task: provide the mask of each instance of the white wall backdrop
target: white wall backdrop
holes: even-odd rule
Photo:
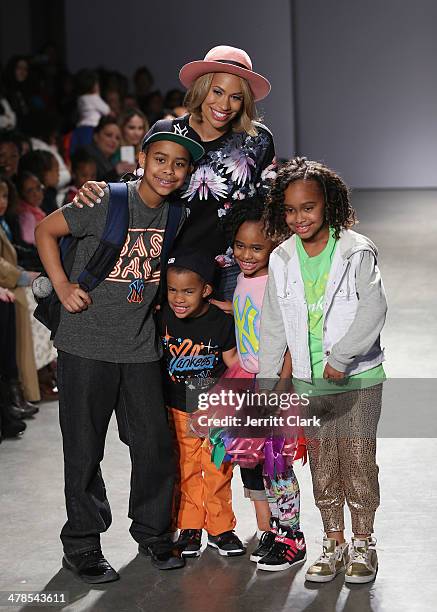
[[[339,170],[350,184],[356,187],[437,187],[437,2],[433,0],[365,0],[292,0],[294,11],[294,35],[296,70],[297,140],[300,153],[325,161]]]
[[[131,0],[112,2],[101,0],[66,0],[67,46],[67,60],[70,67],[74,71],[82,67],[100,65],[116,69],[130,76],[139,65],[146,64],[155,76],[156,86],[163,91],[179,85],[178,71],[185,62],[203,58],[209,48],[219,44],[228,44],[246,49],[252,59],[254,69],[268,77],[272,84],[272,93],[260,106],[266,124],[274,133],[277,151],[280,156],[289,157],[294,153],[293,101],[292,92],[291,23],[289,0],[221,0],[217,2],[207,2],[203,0],[188,0],[184,2]],[[174,4],[174,11],[168,10]]]

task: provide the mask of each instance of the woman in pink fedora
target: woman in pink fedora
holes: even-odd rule
[[[221,45],[209,50],[204,59],[191,62],[183,66],[179,75],[180,81],[187,89],[185,105],[189,113],[179,118],[158,121],[152,127],[148,134],[160,131],[170,124],[172,130],[200,141],[205,149],[205,155],[195,166],[189,182],[182,191],[181,196],[189,211],[189,217],[181,232],[176,245],[178,249],[194,250],[212,254],[217,262],[216,295],[218,299],[215,303],[228,312],[232,312],[231,301],[239,269],[234,263],[231,248],[224,230],[224,219],[236,200],[240,200],[257,193],[262,195],[275,171],[275,155],[273,139],[269,130],[257,120],[256,102],[263,99],[269,94],[271,87],[267,79],[253,70],[251,59],[245,51],[231,46]],[[102,193],[103,183],[87,182],[75,198],[76,204],[95,202]]]

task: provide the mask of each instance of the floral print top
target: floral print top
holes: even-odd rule
[[[223,226],[223,220],[235,201],[257,194],[263,196],[267,192],[269,180],[275,176],[276,166],[273,138],[269,130],[261,124],[256,124],[258,134],[252,137],[245,132],[229,132],[212,141],[206,142],[201,141],[199,135],[189,126],[189,114],[176,119],[158,121],[149,132],[168,131],[170,123],[172,131],[201,142],[206,154],[196,163],[193,171],[180,193],[180,197],[187,207],[188,218],[178,237],[176,247],[186,250],[198,250],[211,253],[221,267],[227,267],[233,264],[232,250],[226,238]]]

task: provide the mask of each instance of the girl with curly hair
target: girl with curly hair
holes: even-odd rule
[[[343,570],[347,583],[365,583],[375,579],[378,563],[375,548],[376,540],[372,537],[375,512],[379,504],[378,467],[376,463],[376,430],[381,408],[382,383],[385,378],[380,336],[385,320],[387,305],[377,261],[377,248],[369,239],[351,229],[356,220],[348,189],[341,177],[323,164],[298,157],[289,162],[278,172],[270,194],[265,220],[268,236],[285,241],[271,253],[268,280],[261,318],[259,364],[259,377],[268,386],[277,379],[287,347],[291,354],[294,386],[298,394],[307,393],[309,398],[308,414],[319,418],[320,426],[307,428],[306,433],[315,500],[320,511],[325,533],[322,555],[307,569],[306,580],[316,582],[328,582]],[[351,545],[346,544],[344,536],[344,504],[346,500],[351,513],[353,537]]]

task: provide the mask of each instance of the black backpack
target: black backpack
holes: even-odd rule
[[[128,195],[128,187],[126,183],[109,183],[110,196],[105,226],[99,245],[78,278],[77,282],[84,291],[89,292],[96,288],[110,273],[118,260],[127,236],[129,220]],[[170,201],[167,221],[161,254],[161,280],[158,292],[159,299],[163,299],[168,256],[170,251],[183,217],[184,208],[181,203]],[[47,297],[37,298],[37,306],[34,312],[34,317],[51,331],[51,339],[53,339],[59,326],[61,310],[61,304],[55,291],[51,288]],[[60,240],[60,250],[62,265],[68,278],[71,274],[79,239],[71,236],[66,236]],[[34,282],[41,281],[42,277],[38,277]],[[47,277],[47,284],[50,289],[50,282]]]

